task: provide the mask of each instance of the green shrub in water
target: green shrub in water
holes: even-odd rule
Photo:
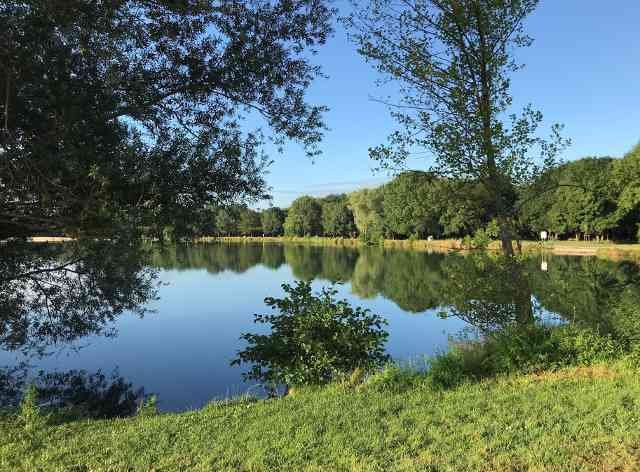
[[[238,354],[231,364],[250,363],[251,367],[245,378],[259,380],[272,387],[276,385],[297,386],[326,383],[339,378],[343,378],[358,368],[367,371],[379,368],[389,360],[383,346],[389,334],[382,327],[387,323],[382,317],[359,307],[354,308],[345,300],[337,301],[335,287],[323,288],[319,294],[313,294],[310,282],[297,282],[295,286],[281,285],[288,296],[282,299],[266,298],[265,303],[274,310],[277,314],[255,315],[255,322],[271,325],[271,333],[266,335],[256,334],[244,334],[241,338],[248,342],[249,346]]]

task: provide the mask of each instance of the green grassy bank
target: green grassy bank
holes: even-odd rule
[[[127,470],[306,471],[523,470],[638,470],[640,466],[640,379],[636,370],[621,362],[560,369],[553,372],[502,377],[477,383],[466,383],[449,390],[435,390],[426,382],[413,381],[409,384],[381,374],[360,385],[337,384],[320,389],[306,389],[286,398],[263,401],[243,400],[210,404],[200,411],[101,421],[89,420],[50,425],[27,437],[15,418],[5,418],[0,424],[0,470]]]
[[[213,402],[200,410],[177,414],[160,414],[148,405],[134,417],[104,420],[78,418],[69,410],[44,411],[25,399],[20,410],[0,414],[0,470],[175,471],[181,470],[250,471],[291,471],[538,470],[640,470],[640,349],[637,330],[628,330],[619,338],[572,326],[527,325],[489,334],[481,341],[465,341],[430,360],[427,372],[391,366],[367,377],[360,370],[327,386],[295,389],[286,397],[266,400],[244,399]]]

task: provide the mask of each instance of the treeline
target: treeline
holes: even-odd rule
[[[305,196],[296,199],[287,210],[274,207],[260,211],[243,206],[208,207],[190,221],[188,228],[183,228],[182,234],[229,236],[304,236],[359,237],[374,242],[382,238],[459,238],[482,235],[489,238],[495,236],[496,228],[491,216],[495,213],[489,192],[478,182],[466,182],[442,178],[426,172],[409,171],[401,174],[388,183],[376,188],[359,190],[351,193],[317,198]],[[512,197],[517,213],[514,217],[514,228],[519,238],[537,238],[540,231],[548,231],[552,239],[609,239],[630,240],[638,238],[640,215],[640,144],[621,159],[605,157],[580,159],[555,168],[530,185],[515,189]]]

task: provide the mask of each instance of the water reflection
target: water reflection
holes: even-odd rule
[[[605,332],[614,330],[611,314],[620,306],[638,306],[640,299],[640,266],[632,261],[614,261],[590,257],[544,256],[545,270],[540,270],[540,255],[509,261],[497,256],[482,253],[446,254],[382,249],[377,247],[347,248],[298,245],[256,244],[211,244],[207,245],[181,246],[155,251],[152,263],[162,269],[185,269],[202,268],[213,274],[228,271],[242,273],[257,265],[275,269],[284,264],[290,266],[294,277],[304,280],[318,279],[335,282],[349,281],[352,293],[363,300],[381,296],[392,301],[405,311],[416,314],[439,308],[449,316],[456,316],[481,329],[491,329],[506,323],[528,323],[541,311],[556,315],[564,320],[598,327]]]
[[[390,318],[388,351],[396,358],[432,353],[446,347],[447,337],[469,326],[485,331],[513,324],[526,324],[541,317],[556,317],[562,322],[575,322],[629,339],[640,340],[640,267],[632,262],[582,257],[534,256],[510,262],[487,254],[434,254],[369,247],[355,248],[267,244],[201,244],[155,247],[147,254],[140,246],[116,242],[86,242],[82,245],[2,246],[0,285],[0,404],[8,404],[25,383],[38,377],[32,368],[27,376],[21,367],[46,365],[46,372],[84,372],[109,371],[118,365],[126,375],[119,386],[147,386],[167,409],[195,408],[213,397],[246,392],[250,385],[242,384],[240,371],[230,369],[228,363],[240,347],[240,333],[253,331],[252,314],[264,311],[263,297],[279,295],[280,284],[294,279],[315,280],[315,288],[330,282],[344,282],[340,296]],[[160,288],[154,316],[140,320],[154,298],[157,273],[167,285]],[[63,357],[56,354],[61,348],[86,345],[89,353]],[[39,268],[56,268],[71,261],[68,270],[31,273]],[[124,393],[121,399],[138,397],[134,388],[131,395]],[[71,373],[64,378],[70,381],[75,378]],[[546,270],[541,270],[541,260],[546,263]],[[438,312],[448,320],[438,320]]]
[[[65,408],[68,417],[72,415],[83,418],[106,418],[125,417],[134,414],[147,397],[143,388],[134,388],[133,384],[119,375],[116,368],[109,376],[101,372],[89,373],[83,370],[77,370],[46,372],[38,372],[36,376],[29,377],[29,367],[24,364],[12,367],[0,369],[0,406],[18,406],[27,383],[36,389],[37,400],[40,405]]]
[[[113,321],[124,312],[132,312],[142,317],[146,312],[146,303],[155,296],[155,271],[147,265],[146,253],[140,245],[127,240],[96,241],[92,240],[83,240],[66,244],[30,244],[23,242],[10,242],[2,245],[0,264],[0,348],[11,351],[21,350],[30,354],[45,355],[57,346],[70,344],[79,339],[94,335],[114,336]]]

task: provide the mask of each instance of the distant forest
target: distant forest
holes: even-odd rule
[[[287,209],[272,207],[258,212],[244,205],[211,206],[188,213],[176,214],[170,224],[146,229],[156,237],[167,240],[198,236],[303,236],[358,237],[371,241],[387,238],[460,238],[490,231],[495,225],[490,216],[494,214],[490,195],[481,183],[460,181],[421,171],[406,171],[380,187],[320,198],[301,196]],[[589,240],[612,239],[629,241],[640,239],[640,144],[622,158],[589,157],[563,164],[548,172],[531,185],[516,189],[512,197],[517,213],[515,218],[519,238],[536,238],[540,231],[548,231],[552,239],[575,239]]]

